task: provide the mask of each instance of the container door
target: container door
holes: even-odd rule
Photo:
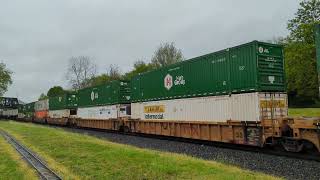
[[[287,94],[283,93],[259,93],[259,97],[260,105],[259,103],[260,111],[260,116],[261,120],[266,119],[274,119],[283,118],[287,117],[288,113]]]
[[[226,94],[229,92],[230,82],[229,56],[229,52],[227,51],[220,51],[222,52],[212,54],[209,64],[210,68],[210,73],[207,73],[211,75],[208,84],[212,85],[211,86],[211,91],[209,92],[213,92],[215,96],[216,95]]]
[[[285,90],[284,69],[284,64],[282,47],[278,45],[275,45],[263,43],[258,42],[256,49],[257,53],[258,69],[258,75],[259,89],[262,91],[280,91],[284,92]]]

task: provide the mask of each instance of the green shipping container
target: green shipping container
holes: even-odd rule
[[[33,103],[23,104],[25,105],[19,105],[18,109],[18,113],[24,114],[28,117],[32,117],[34,112],[35,112],[34,105],[35,107],[35,102],[31,102]]]
[[[73,109],[77,107],[78,105],[78,103],[77,92],[71,92],[58,96],[54,97],[50,97],[49,100],[49,110],[56,110],[69,109]]]
[[[25,112],[35,112],[35,102],[32,102],[30,103],[24,105]]]
[[[130,103],[130,83],[127,81],[113,81],[106,84],[101,85],[93,87],[82,89],[78,91],[78,107],[84,107],[99,106],[117,104],[123,104]]]
[[[254,41],[249,43],[226,49],[198,57],[145,73],[133,77],[131,82],[132,88],[132,92],[131,97],[133,102],[142,101],[149,101],[167,99],[184,98],[202,96],[209,96],[235,93],[252,92],[256,91],[261,92],[271,91],[284,92],[285,90],[283,47],[278,45]]]
[[[25,105],[20,104],[18,107],[18,113],[25,113]]]

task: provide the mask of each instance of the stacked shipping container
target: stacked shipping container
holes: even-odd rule
[[[31,102],[33,103],[23,104],[25,105],[20,105],[18,108],[18,117],[19,119],[23,119],[32,120],[34,118],[35,108],[35,102]]]
[[[35,102],[30,102],[32,103],[25,104],[24,107],[24,111],[27,118],[30,119],[34,118],[35,108]]]
[[[6,109],[4,108],[10,109],[14,109],[18,108],[19,103],[17,98],[4,97],[0,97],[0,109]]]
[[[217,52],[198,57],[178,63],[153,71],[142,74],[135,77],[131,80],[132,88],[132,102],[183,98],[203,96],[223,95],[224,94],[250,92],[265,92],[272,91],[285,92],[284,67],[282,46],[278,45],[268,44],[255,41],[250,43],[227,49]]]
[[[158,101],[153,101],[134,103],[132,105],[132,119],[167,120],[192,121],[223,122],[228,120],[249,121],[259,121],[263,119],[282,118],[287,116],[287,98],[285,93],[263,93],[256,92],[252,93],[235,94],[231,95],[213,96],[190,98],[186,98]]]
[[[0,97],[0,110],[1,108],[0,115],[0,119],[1,117],[8,118],[17,118],[18,114],[18,110],[17,108],[19,107],[19,103],[17,98],[4,97]]]
[[[76,109],[78,105],[77,93],[75,92],[69,92],[62,95],[54,97],[50,97],[49,100],[49,117],[52,118],[67,118],[71,116],[75,116],[77,111]]]
[[[285,88],[283,53],[282,46],[254,41],[253,42],[230,48],[217,52],[198,57],[162,68],[157,70],[138,75],[132,79],[132,118],[137,119],[148,119],[206,121],[221,121],[232,120],[257,121],[263,118],[274,118],[279,116],[284,117],[287,113],[287,101],[286,94],[284,94]]]
[[[120,117],[124,117],[130,115],[130,83],[127,81],[113,81],[106,84],[79,90],[78,95],[78,108],[77,117],[84,119],[115,119]]]
[[[48,116],[49,104],[49,100],[47,99],[43,100],[42,100],[35,102],[34,108],[35,110],[35,119],[42,122],[45,122],[45,120]]]
[[[24,105],[19,105],[18,110],[18,118],[20,119],[24,119],[26,117],[24,107],[26,106]]]
[[[81,119],[116,119],[120,117],[130,117],[132,105],[132,119],[187,121],[215,121],[219,122],[228,120],[253,121],[283,117],[287,116],[287,98],[285,92],[284,63],[282,46],[255,41],[248,43],[191,59],[149,72],[138,75],[132,78],[131,84],[127,81],[114,81],[98,86],[82,89],[75,93],[71,93],[41,101],[35,102],[35,116],[39,119],[47,117],[49,108],[49,118],[68,118],[73,110],[77,109],[77,117]]]
[[[2,112],[2,116],[5,118],[9,118],[16,119],[18,116],[18,109],[3,109]]]

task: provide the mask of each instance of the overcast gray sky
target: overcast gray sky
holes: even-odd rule
[[[13,83],[6,96],[17,96],[24,101],[28,102],[36,100],[42,92],[46,92],[52,85],[60,85],[68,88],[65,77],[69,57],[83,55],[92,57],[100,73],[104,72],[110,64],[118,64],[123,72],[130,70],[134,61],[141,58],[150,59],[154,51],[161,42],[175,42],[176,46],[181,49],[185,57],[189,58],[254,40],[266,40],[281,36],[285,36],[289,33],[286,29],[287,21],[293,17],[301,1],[293,0],[201,0],[129,0],[125,1],[119,0],[110,1],[104,0],[12,0],[0,0],[0,61],[4,62],[13,72]]]

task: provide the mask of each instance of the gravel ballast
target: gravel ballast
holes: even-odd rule
[[[118,143],[131,145],[136,147],[157,150],[176,153],[184,154],[207,160],[211,160],[237,166],[241,168],[261,172],[272,175],[283,177],[287,179],[320,179],[320,162],[308,160],[304,160],[295,158],[285,157],[261,153],[245,151],[225,148],[191,143],[146,137],[128,135],[110,132],[106,132],[84,129],[62,128],[66,130],[77,133],[85,134]]]

